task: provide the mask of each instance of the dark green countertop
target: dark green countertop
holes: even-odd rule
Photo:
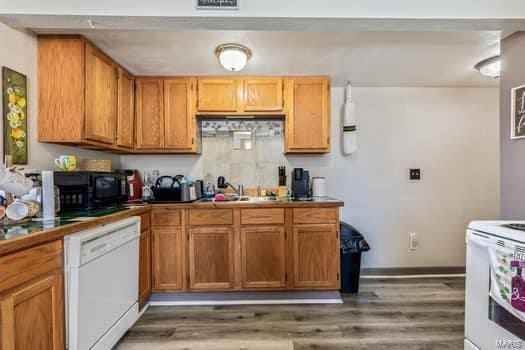
[[[120,212],[128,210],[130,207],[122,206],[113,207],[100,209],[79,211],[71,211],[57,214],[57,217],[53,220],[42,220],[42,218],[34,218],[30,221],[25,222],[0,225],[0,241],[7,240],[39,232],[50,229],[56,228],[74,223]]]

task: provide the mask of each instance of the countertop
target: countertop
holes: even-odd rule
[[[300,200],[289,198],[269,200],[269,197],[242,197],[242,200],[217,201],[202,199],[191,202],[184,202],[180,203],[172,202],[153,202],[152,205],[154,206],[188,208],[257,208],[294,207],[298,208],[309,207],[339,207],[344,206],[344,202],[335,198],[327,197],[313,197],[307,200]]]
[[[125,206],[89,211],[84,211],[65,213],[61,213],[53,220],[44,221],[38,218],[32,219],[31,221],[14,224],[4,225],[0,225],[0,256],[19,250],[50,241],[60,239],[66,235],[125,218],[142,214],[150,210],[151,205],[137,205],[135,206]]]
[[[60,213],[54,220],[46,221],[36,218],[27,222],[5,225],[0,225],[0,256],[53,240],[61,239],[66,235],[128,217],[142,214],[148,211],[153,207],[184,208],[261,208],[294,207],[300,208],[315,207],[339,207],[345,205],[342,201],[328,197],[321,197],[308,200],[281,199],[271,200],[255,197],[247,197],[243,200],[229,201],[219,201],[199,200],[188,203],[154,203],[150,204],[137,202],[128,205],[89,211],[83,211],[64,213]]]

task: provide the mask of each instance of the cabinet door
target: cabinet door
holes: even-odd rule
[[[194,149],[195,141],[195,131],[196,125],[193,105],[194,97],[193,99],[194,79],[178,78],[180,79],[168,79],[164,80],[164,105],[165,127],[165,147],[173,150],[190,151]]]
[[[150,78],[141,78],[136,80],[135,108],[136,114],[136,122],[135,126],[136,140],[136,149],[161,149],[164,145],[164,131],[163,90],[163,83],[162,79]]]
[[[330,151],[330,101],[329,80],[326,78],[299,78],[295,79],[288,79],[286,83],[287,112],[285,120],[286,127],[285,134],[285,151],[288,153],[326,153]]]
[[[119,67],[118,70],[118,98],[117,105],[118,103],[117,118],[117,129],[116,142],[117,146],[128,148],[133,148],[134,117],[134,81],[132,76],[123,69]]]
[[[339,289],[340,285],[339,280],[339,244],[338,229],[337,225],[325,224],[318,224],[314,225],[300,225],[294,226],[293,249],[294,288],[316,288]]]
[[[191,289],[228,289],[233,288],[234,283],[233,228],[229,226],[201,227],[197,228],[193,227],[189,229],[189,285]]]
[[[111,144],[115,143],[116,122],[117,114],[117,76],[116,65],[112,60],[87,42],[86,45],[85,61],[86,67],[85,114],[85,139]],[[67,77],[62,78],[67,80]]]
[[[248,112],[274,112],[283,110],[283,87],[281,78],[248,78],[244,80],[244,90],[243,111]]]
[[[151,279],[151,235],[149,230],[146,230],[141,233],[140,237],[139,246],[139,297],[138,297],[140,306],[142,307],[147,299],[148,299],[151,293],[152,286]]]
[[[183,288],[183,267],[182,263],[183,259],[182,254],[183,251],[182,246],[183,242],[181,229],[153,229],[153,289],[166,291],[173,290],[179,290]]]
[[[242,288],[280,288],[285,286],[286,282],[286,271],[285,258],[286,254],[285,235],[285,230],[283,226],[254,226],[241,228],[241,257],[242,265],[241,269],[242,277]]]
[[[64,349],[64,313],[63,276],[56,274],[41,279],[26,286],[16,291],[0,301],[1,333],[0,340],[1,349],[5,350],[26,349],[59,350]]]
[[[237,86],[237,79],[215,78],[204,78],[198,80],[197,108],[199,112],[237,112],[237,93],[238,95]]]

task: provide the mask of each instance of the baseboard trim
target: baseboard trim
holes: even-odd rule
[[[444,267],[404,267],[382,268],[361,268],[361,274],[363,277],[372,276],[421,276],[450,275],[464,275],[466,270],[464,266],[448,266]]]
[[[232,301],[217,300],[195,301],[149,301],[149,306],[208,306],[231,305],[283,305],[306,304],[341,304],[343,303],[342,299],[310,299],[290,300],[286,300],[241,300],[237,301],[231,300]]]

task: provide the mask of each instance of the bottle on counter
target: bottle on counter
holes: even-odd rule
[[[215,194],[216,194],[215,187],[213,183],[213,179],[212,175],[208,173],[204,178],[205,187],[204,192],[204,197],[207,198],[214,198]]]

